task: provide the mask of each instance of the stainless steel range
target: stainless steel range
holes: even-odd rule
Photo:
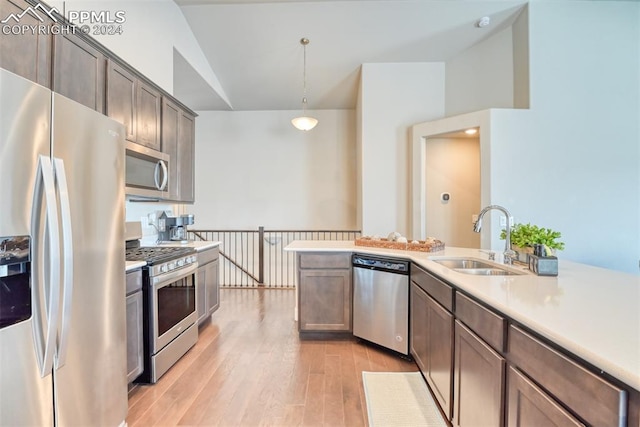
[[[143,269],[143,290],[144,372],[134,381],[138,383],[154,383],[197,342],[198,335],[196,305],[196,282],[197,258],[195,249],[187,247],[141,247],[139,240],[127,240],[126,261],[144,261],[148,264]]]

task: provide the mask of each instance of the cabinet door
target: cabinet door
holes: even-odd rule
[[[453,407],[453,426],[470,426],[477,427],[484,426],[498,427],[503,426],[505,360],[489,346],[459,322],[455,320],[454,396]]]
[[[3,34],[0,38],[0,67],[12,72],[48,88],[51,88],[51,68],[52,34],[43,34],[36,30],[34,35],[30,30],[16,35],[12,34]],[[0,5],[0,16],[4,18],[12,14],[17,16],[30,6],[25,0],[1,0]],[[31,14],[27,13],[20,18],[20,25],[50,27],[54,22],[44,14],[41,14],[44,22],[39,21]],[[9,21],[6,25],[11,25],[15,21]]]
[[[140,291],[131,295],[126,298],[126,309],[127,345],[127,378],[129,383],[136,379],[143,371],[143,293]]]
[[[106,58],[102,53],[78,36],[71,34],[59,34],[54,37],[54,54],[53,87],[54,91],[99,112],[104,114],[106,83],[105,79],[106,69]]]
[[[135,123],[136,125],[136,96],[137,90],[136,77],[129,71],[112,60],[108,60],[107,71],[107,91],[106,114],[110,117],[121,123],[125,126],[127,140],[136,142]]]
[[[422,373],[426,376],[428,369],[428,350],[429,304],[428,297],[425,292],[420,289],[416,284],[411,283],[410,306],[410,352]]]
[[[299,331],[351,331],[351,270],[299,270]]]
[[[181,109],[175,104],[165,97],[162,97],[162,141],[161,145],[162,151],[170,156],[169,167],[168,200],[180,201],[178,165],[179,163],[178,140],[179,139],[178,130],[181,113]]]
[[[206,265],[202,265],[198,267],[196,278],[196,302],[197,316],[198,318],[197,323],[200,324],[207,319],[206,298],[207,276],[207,272]]]
[[[216,260],[207,265],[207,305],[209,316],[213,314],[219,307],[219,261],[217,258]]]
[[[508,374],[509,387],[508,408],[508,427],[532,427],[545,426],[549,427],[556,426],[585,426],[564,409],[549,396],[521,373],[516,369],[510,366]]]
[[[453,332],[454,324],[453,315],[445,309],[429,296],[413,282],[411,288],[411,339],[412,353],[426,380],[447,418],[451,420],[451,411],[453,368]]]
[[[178,131],[178,149],[179,153],[178,160],[178,170],[179,176],[178,181],[179,187],[180,201],[193,203],[195,198],[194,174],[195,170],[194,166],[195,152],[195,118],[191,115],[183,111],[180,117]]]
[[[194,117],[163,96],[162,103],[162,151],[170,156],[169,167],[169,194],[167,198],[171,200],[189,203],[194,202],[194,152],[195,148]]]
[[[136,111],[136,141],[137,143],[159,151],[161,150],[161,128],[160,124],[161,118],[161,96],[160,92],[142,80],[138,80]]]

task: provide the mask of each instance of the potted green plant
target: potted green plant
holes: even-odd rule
[[[518,253],[518,260],[525,262],[527,261],[527,254],[533,254],[533,245],[538,244],[544,245],[548,255],[554,255],[556,250],[564,250],[564,243],[558,240],[561,236],[560,232],[547,228],[540,227],[528,223],[526,224],[515,224],[511,229],[510,239],[512,249]],[[506,230],[503,229],[500,236],[501,239],[506,239]]]

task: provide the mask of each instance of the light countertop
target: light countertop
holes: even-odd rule
[[[430,253],[356,246],[353,241],[293,241],[284,250],[302,252],[354,252],[383,255],[408,259],[498,310],[635,389],[640,391],[640,276],[615,271],[559,259],[557,277],[536,276],[522,267],[512,267],[529,274],[504,276],[477,276],[456,272],[434,262],[434,258],[459,257],[469,257],[488,260],[487,251],[462,248],[446,248],[442,251]]]
[[[127,272],[140,268],[144,267],[146,264],[146,262],[144,261],[126,261],[126,272]]]
[[[205,250],[214,248],[220,246],[222,242],[218,241],[188,241],[187,243],[173,242],[165,242],[159,243],[155,245],[150,246],[169,246],[190,247],[195,248],[197,252],[203,251]]]

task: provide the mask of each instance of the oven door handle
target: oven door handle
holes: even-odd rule
[[[159,288],[163,287],[163,285],[172,283],[180,279],[188,276],[192,274],[196,271],[198,267],[198,263],[194,263],[189,266],[172,272],[164,273],[158,276],[153,277],[151,281],[151,286],[154,288]]]

